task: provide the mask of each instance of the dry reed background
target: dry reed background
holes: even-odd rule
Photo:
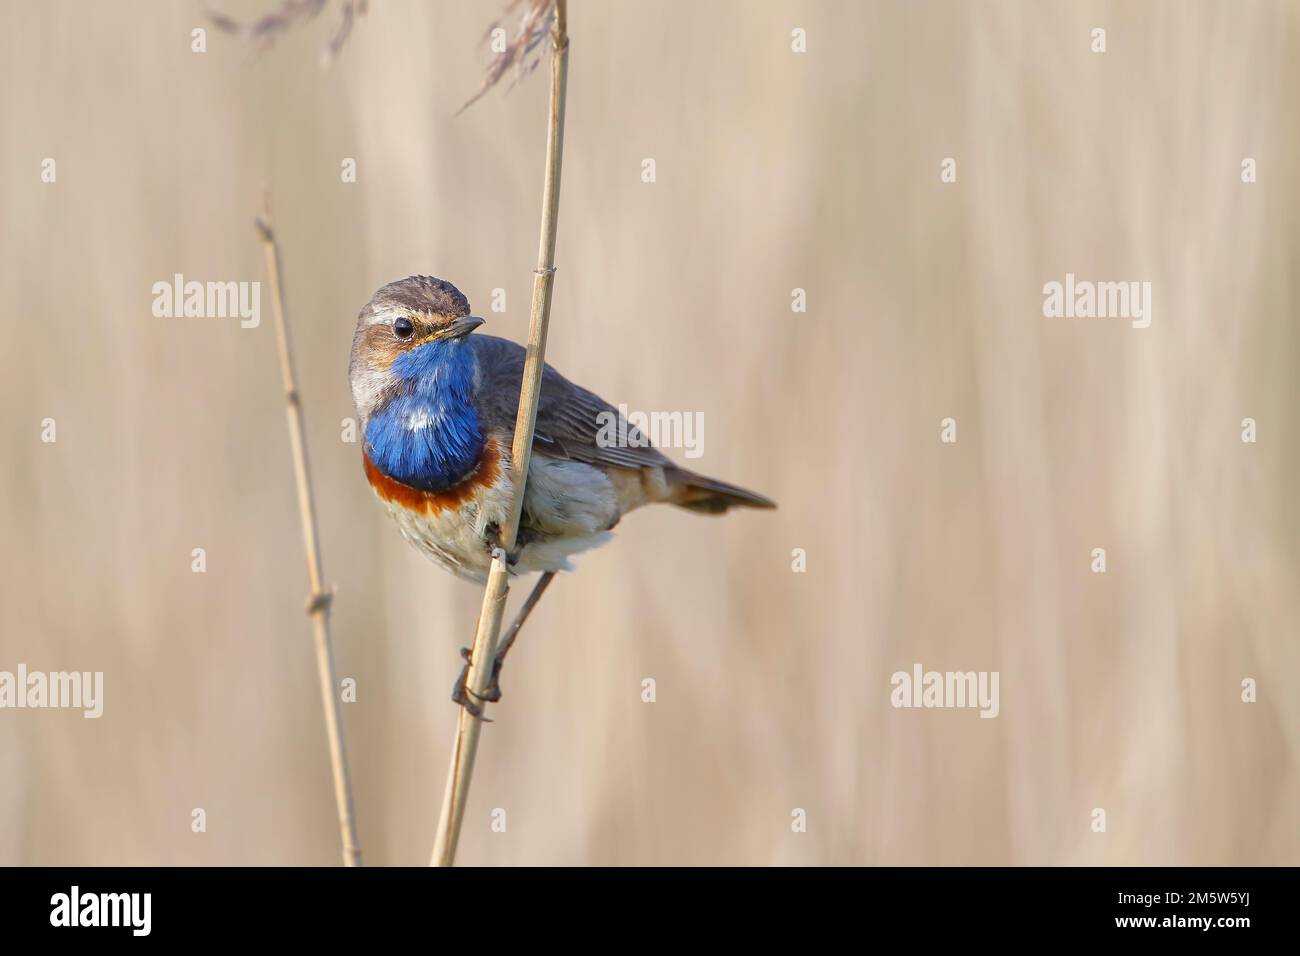
[[[466,863],[1300,863],[1296,454],[1298,137],[1300,7],[1292,3],[575,3],[551,362],[616,403],[705,413],[705,470],[773,495],[782,510],[710,521],[670,509],[636,514],[549,593],[520,640],[480,756],[459,858]],[[314,65],[334,26],[328,13],[254,62],[213,29],[204,56],[188,50],[198,6],[5,2],[0,169],[5,487],[0,568],[0,668],[104,670],[106,713],[0,711],[0,864],[336,863],[338,836],[304,594],[301,543],[266,289],[262,325],[152,318],[150,286],[179,272],[198,280],[264,280],[250,218],[273,187],[316,482],[340,673],[358,679],[359,702],[344,707],[362,839],[370,864],[426,862],[455,714],[448,697],[482,592],[440,572],[400,541],[364,486],[357,447],[338,440],[350,403],[345,367],[355,313],[378,284],[418,271],[454,280],[497,333],[523,340],[536,247],[545,72],[451,117],[481,81],[489,4],[376,1],[329,72]],[[888,675],[917,661],[934,668],[1001,670],[1002,716],[891,710]],[[1065,275],[1154,282],[1154,325],[1041,318],[1041,284]],[[939,444],[940,418],[958,418],[958,445]],[[1259,704],[1237,701],[1242,677],[1260,680]],[[1088,52],[1091,27],[1108,27],[1109,53]],[[1108,548],[1109,574],[1088,573],[1093,546]],[[1260,183],[1239,183],[1241,157],[1259,160]],[[959,159],[959,183],[938,183],[942,157]],[[1238,441],[1243,416],[1260,421],[1258,445]],[[809,314],[790,314],[791,288],[808,289]],[[1109,833],[1089,833],[1089,810],[1107,808]],[[358,159],[359,183],[339,182],[342,158]],[[38,181],[43,157],[58,160],[58,184]],[[807,29],[809,53],[790,53],[792,27]],[[508,289],[508,312],[488,312],[493,287]],[[267,4],[231,1],[223,10],[247,18]],[[790,573],[793,547],[808,549],[808,573]],[[39,442],[42,418],[58,420],[58,443]],[[790,832],[791,808],[808,810],[808,833]],[[193,807],[207,809],[208,833],[189,832]],[[193,547],[207,549],[208,573],[190,573]],[[658,183],[639,182],[645,156],[657,159]],[[658,703],[639,700],[645,676],[657,679]],[[495,807],[507,809],[508,833],[489,831]]]

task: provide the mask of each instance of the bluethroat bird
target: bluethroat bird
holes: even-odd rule
[[[485,581],[513,493],[509,464],[526,350],[512,341],[474,332],[485,320],[470,314],[468,299],[447,280],[414,275],[381,287],[359,313],[350,360],[351,389],[364,436],[363,466],[367,480],[405,538],[439,564],[463,578]],[[664,502],[703,514],[721,514],[733,507],[774,508],[769,498],[677,467],[607,402],[545,366],[516,545],[506,561],[512,574],[543,573],[502,642],[485,700],[498,700],[500,665],[526,617],[557,570],[572,570],[568,557],[603,543],[624,514],[647,503]],[[463,670],[452,697],[476,714],[480,711],[466,690]],[[608,423],[617,419],[620,441],[610,441]]]

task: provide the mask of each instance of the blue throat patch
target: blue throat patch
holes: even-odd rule
[[[411,487],[432,492],[444,491],[468,477],[478,465],[486,442],[472,400],[474,365],[473,350],[462,340],[429,342],[397,357],[390,369],[406,388],[368,420],[365,436],[366,451],[373,463],[386,475]]]

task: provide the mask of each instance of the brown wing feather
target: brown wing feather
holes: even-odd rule
[[[593,393],[569,381],[548,364],[544,370],[533,441],[534,451],[556,457],[621,468],[671,467],[671,461],[652,446],[642,433],[623,418],[616,408]],[[476,334],[466,340],[476,348],[482,380],[477,392],[478,410],[488,431],[513,435],[526,350],[514,342],[496,337]],[[601,440],[602,430],[609,434],[606,422],[617,422],[627,442],[616,444]]]
[[[580,461],[603,468],[613,484],[622,514],[649,502],[666,501],[699,513],[721,514],[733,507],[774,508],[776,504],[762,495],[694,473],[676,465],[658,450],[610,404],[585,388],[575,385],[547,364],[544,371],[533,441],[534,453]],[[497,337],[475,334],[468,341],[477,349],[481,379],[476,398],[481,418],[488,431],[513,438],[525,353],[524,347]],[[627,440],[617,445],[601,439],[609,436],[607,422],[614,423]]]

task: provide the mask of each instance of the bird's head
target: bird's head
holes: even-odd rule
[[[349,371],[355,404],[364,424],[371,414],[408,381],[432,370],[428,367],[486,320],[470,315],[470,306],[465,296],[448,281],[426,276],[412,276],[387,284],[376,291],[359,315],[354,337]]]

